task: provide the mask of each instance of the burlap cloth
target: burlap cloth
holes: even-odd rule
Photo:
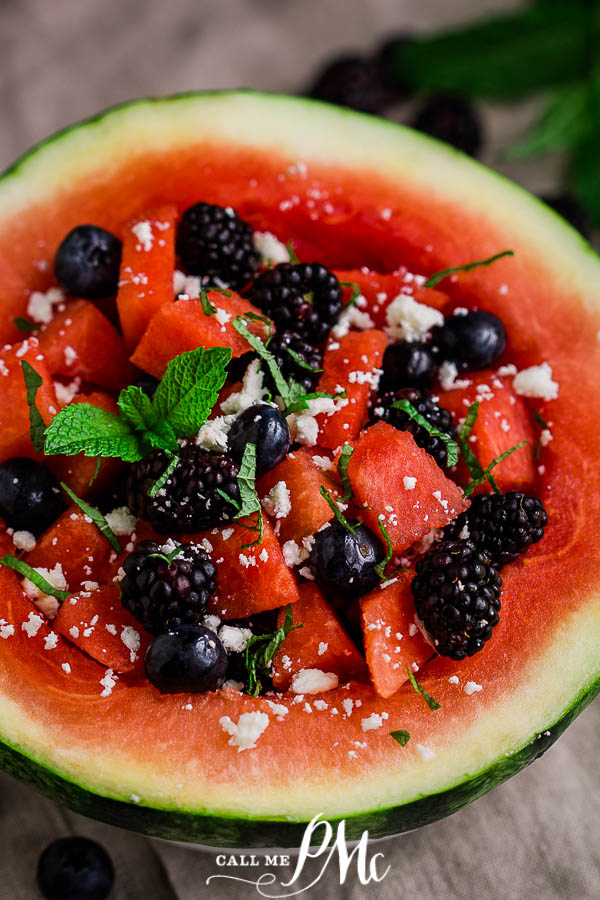
[[[519,5],[508,0],[198,0],[20,0],[0,2],[0,166],[10,163],[23,150],[55,129],[106,106],[136,96],[201,88],[245,86],[277,90],[295,90],[317,61],[340,49],[368,47],[391,30],[435,28],[490,10]],[[600,897],[600,756],[598,740],[600,707],[596,701],[544,758],[502,787],[447,820],[377,846],[392,870],[382,883],[363,887],[352,874],[342,887],[334,867],[304,897],[407,899],[414,900],[521,900],[591,900]],[[33,877],[40,849],[53,837],[75,831],[98,838],[110,851],[118,869],[114,900],[186,900],[259,897],[253,887],[235,882],[204,882],[219,871],[211,854],[155,842],[72,815],[4,776],[0,777],[0,898],[8,900],[30,900],[39,896]],[[498,108],[484,112],[491,143],[487,159],[537,192],[554,188],[559,181],[560,161],[498,164],[497,145],[524,129],[535,103],[519,108]],[[231,871],[232,875],[257,877],[264,869]],[[314,865],[295,889],[309,883],[317,872]]]

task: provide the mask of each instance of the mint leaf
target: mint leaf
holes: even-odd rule
[[[354,452],[354,448],[346,444],[342,449],[339,460],[338,459],[337,469],[342,483],[343,493],[341,498],[344,503],[351,499],[353,493],[348,471],[348,469],[351,457]]]
[[[516,98],[547,87],[571,84],[586,77],[593,54],[595,37],[593,4],[574,3],[570,0],[558,0],[554,3],[534,4],[513,13],[497,16],[439,35],[427,36],[398,49],[389,66],[390,72],[402,84],[409,84],[429,92],[457,93],[473,97],[501,100]]]
[[[308,401],[315,399],[322,398],[333,400],[347,396],[347,391],[340,392],[333,395],[325,392],[318,392],[304,393],[304,387],[295,382],[290,382],[290,403],[286,407],[283,414],[286,418],[290,414],[310,408]],[[294,398],[294,394],[300,395]]]
[[[465,488],[463,493],[465,497],[469,496],[477,486],[487,479],[494,492],[499,494],[501,492],[492,474],[493,469],[516,451],[527,444],[527,440],[523,440],[507,450],[491,461],[485,469],[482,469],[482,476],[470,482]]]
[[[70,596],[70,591],[63,591],[55,588],[38,572],[24,561],[10,554],[8,554],[0,559],[0,564],[9,568],[21,575],[27,578],[46,594],[54,597],[62,602]]]
[[[590,131],[590,125],[596,117],[593,101],[593,91],[590,85],[586,82],[568,86],[556,93],[548,102],[540,118],[532,130],[520,141],[511,147],[506,154],[508,158],[522,158],[559,151],[573,146],[581,141]]]
[[[164,471],[154,483],[153,483],[148,492],[149,497],[154,498],[166,483],[171,475],[173,473],[179,462],[179,458],[175,455],[173,455]]]
[[[19,332],[29,334],[37,332],[40,330],[40,326],[36,324],[28,319],[24,317],[16,317],[12,320],[15,326]]]
[[[256,459],[256,444],[248,442],[245,447],[237,479],[241,502],[240,508],[236,518],[248,516],[255,512],[260,511],[261,508],[255,485]]]
[[[479,402],[477,401],[469,406],[468,412],[464,422],[460,429],[458,438],[461,454],[466,464],[472,479],[481,481],[485,478],[483,469],[471,447],[468,440],[478,416],[479,406]]]
[[[323,371],[323,369],[318,367],[309,365],[296,351],[289,347],[285,347],[286,352],[290,355],[297,365],[306,370],[313,372],[318,373]]]
[[[61,482],[61,487],[75,504],[90,518],[112,547],[117,553],[121,553],[122,547],[117,537],[110,527],[104,515],[97,509],[80,498],[63,482]]]
[[[405,399],[401,399],[392,403],[392,408],[400,409],[403,411],[429,434],[433,437],[438,437],[446,444],[447,456],[446,466],[450,467],[455,466],[458,462],[458,450],[457,443],[447,434],[437,429],[415,409],[409,401]]]
[[[158,386],[152,402],[152,408],[156,417],[155,421],[166,421],[177,438],[187,438],[197,433],[206,420],[218,398],[219,392],[225,382],[228,364],[231,358],[230,348],[213,347],[208,349],[202,347],[180,355],[169,362],[165,375]]]
[[[402,746],[406,746],[409,741],[411,737],[410,733],[404,729],[400,729],[389,733],[392,738],[398,743]]]
[[[124,418],[130,422],[133,428],[142,432],[148,430],[152,427],[154,418],[151,401],[147,394],[142,391],[138,386],[131,385],[121,391],[117,403],[120,410]]]
[[[424,286],[427,288],[432,288],[449,275],[462,272],[467,272],[478,268],[487,266],[504,257],[509,256],[514,256],[514,250],[504,250],[486,259],[455,266],[440,271],[432,275],[425,281]]]
[[[202,308],[203,314],[209,317],[215,315],[217,311],[217,309],[211,302],[208,296],[206,288],[202,288],[200,291],[199,297]]]
[[[351,296],[349,300],[345,305],[346,309],[350,307],[357,306],[357,298],[361,295],[361,291],[357,283],[353,282],[340,282],[340,286],[344,287],[348,287],[352,289]]]
[[[87,403],[80,403],[67,406],[54,418],[46,430],[44,451],[48,455],[64,454],[71,455],[82,453],[87,456],[119,457],[126,462],[140,461],[144,456],[145,447],[140,435],[136,434],[129,422],[112,413]]]
[[[430,695],[425,690],[417,680],[411,668],[407,664],[406,669],[410,682],[415,692],[421,694],[429,707],[433,711],[440,709],[441,705]]]
[[[320,487],[320,492],[330,507],[337,521],[345,528],[354,535],[356,534],[356,530],[347,520],[338,506],[335,500],[322,484]]]
[[[245,656],[245,664],[248,676],[248,684],[247,693],[251,696],[259,696],[263,686],[262,679],[270,677],[272,666],[272,661],[277,651],[289,633],[294,630],[304,627],[303,624],[293,625],[293,617],[289,603],[286,607],[284,623],[273,633],[264,635],[258,635],[251,638],[246,647]]]
[[[33,367],[25,360],[21,360],[21,365],[25,381],[27,402],[29,407],[30,431],[30,435],[34,450],[37,454],[44,450],[44,435],[46,430],[46,426],[36,405],[36,398],[38,389],[42,386],[43,380]]]
[[[384,581],[388,580],[385,574],[385,569],[393,554],[392,543],[388,532],[383,520],[378,518],[378,525],[382,535],[386,548],[386,554],[383,560],[375,566],[375,571],[381,580]]]
[[[299,263],[299,260],[296,254],[293,241],[289,240],[285,245],[288,252],[290,262],[293,266]]]
[[[286,406],[291,402],[290,387],[281,372],[277,364],[274,356],[260,339],[249,330],[245,320],[245,316],[237,316],[233,322],[233,326],[239,333],[255,351],[266,364],[273,378],[277,390],[283,401]]]

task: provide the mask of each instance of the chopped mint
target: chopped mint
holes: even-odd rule
[[[303,393],[304,389],[302,386],[294,382],[291,382],[291,396],[298,389],[302,392],[300,396],[292,400],[289,405],[285,408],[283,415],[287,417],[289,415],[309,408],[309,401],[320,398],[335,400],[347,396],[347,391],[340,392],[333,395],[325,392],[321,392]]]
[[[420,414],[417,411],[409,401],[404,399],[393,402],[392,407],[403,411],[420,426],[426,430],[431,437],[438,437],[446,444],[447,454],[447,466],[452,467],[458,463],[458,450],[457,443],[447,434],[437,429]]]
[[[317,373],[321,372],[324,370],[321,368],[309,365],[299,354],[290,347],[286,347],[285,350],[300,367],[306,370]]]
[[[199,297],[203,312],[205,316],[214,316],[217,312],[217,308],[213,305],[208,296],[207,289],[203,287],[200,291]]]
[[[469,406],[468,412],[464,422],[460,429],[458,439],[459,444],[462,456],[473,480],[484,479],[484,474],[483,469],[471,447],[468,441],[470,435],[478,417],[479,403],[477,400]]]
[[[294,244],[292,239],[285,244],[289,257],[290,262],[292,265],[296,265],[300,262],[295,251]]]
[[[122,547],[117,537],[112,530],[103,514],[97,509],[78,497],[63,481],[60,485],[70,498],[82,511],[86,515],[90,518],[112,547],[117,553],[121,553]]]
[[[549,426],[548,424],[536,409],[533,413],[533,417],[536,424],[539,425],[542,430],[549,430]],[[534,449],[534,456],[536,460],[539,459],[540,454],[542,446],[542,437],[541,432]]]
[[[411,737],[410,733],[404,729],[400,729],[392,732],[390,732],[390,736],[398,743],[402,746],[406,746],[409,741]]]
[[[354,452],[354,448],[347,444],[343,446],[337,466],[337,470],[341,480],[343,490],[342,501],[346,502],[351,499],[353,493],[348,471],[349,464],[351,457]]]
[[[254,546],[262,541],[264,525],[261,505],[256,490],[255,482],[256,470],[256,444],[249,442],[245,447],[237,478],[238,487],[240,492],[241,504],[220,489],[216,491],[237,509],[235,520],[249,518],[256,513],[257,517],[255,524],[249,525],[239,522],[241,526],[247,529],[258,533],[255,542],[241,546],[246,547]]]
[[[163,473],[159,477],[152,485],[148,491],[148,496],[154,498],[164,486],[179,463],[179,458],[177,455],[173,454]]]
[[[340,282],[340,286],[344,287],[348,287],[352,289],[352,293],[350,298],[348,302],[346,303],[345,308],[354,307],[357,305],[357,298],[361,295],[361,291],[358,285],[354,282],[343,281],[345,282]]]
[[[381,580],[384,581],[388,580],[385,574],[385,569],[393,554],[392,543],[386,527],[382,519],[378,519],[378,523],[386,548],[386,556],[381,562],[375,566],[375,571]]]
[[[98,457],[96,461],[95,471],[94,472],[88,483],[88,487],[92,487],[98,476],[100,472],[103,461],[102,457]]]
[[[26,397],[29,408],[30,430],[30,435],[34,450],[37,453],[42,452],[44,448],[44,435],[46,430],[46,426],[36,405],[36,398],[38,389],[42,386],[43,382],[42,378],[32,366],[25,360],[21,360],[21,365],[24,377],[26,389]]]
[[[40,330],[40,326],[35,323],[24,317],[14,317],[13,322],[18,331],[22,333],[28,333],[30,334],[38,332]]]
[[[514,256],[514,250],[505,250],[483,260],[475,261],[442,270],[432,275],[425,281],[424,286],[427,288],[432,288],[449,275],[462,272],[467,272],[482,267],[487,266],[504,257],[510,256]]]
[[[293,625],[291,605],[287,604],[285,611],[285,618],[283,623],[274,633],[263,635],[256,635],[251,638],[246,647],[245,654],[245,664],[248,675],[248,684],[247,693],[254,697],[259,696],[263,686],[262,679],[270,676],[274,656],[289,633],[294,630],[304,627],[303,624]]]
[[[354,535],[356,534],[356,529],[348,522],[332,496],[322,484],[320,487],[320,492],[330,507],[339,523],[350,532]]]
[[[148,558],[157,558],[165,561],[169,566],[175,557],[179,555],[183,548],[180,544],[173,549],[173,550],[168,553],[162,553],[158,552],[150,554]]]
[[[411,668],[407,664],[406,669],[410,682],[415,692],[421,694],[429,707],[433,711],[440,709],[441,705],[432,697],[425,690],[416,678]]]
[[[478,485],[487,479],[494,492],[499,494],[501,492],[492,474],[493,469],[516,451],[527,444],[527,440],[524,440],[505,451],[490,462],[486,468],[482,470],[482,477],[472,481],[464,488],[464,496],[468,497]]]
[[[52,596],[62,602],[70,596],[70,592],[60,590],[54,587],[35,569],[30,566],[23,560],[16,557],[11,554],[8,554],[0,559],[0,564],[9,568],[28,579],[47,595]]]

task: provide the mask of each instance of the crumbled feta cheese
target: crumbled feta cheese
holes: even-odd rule
[[[448,678],[448,682],[451,684],[459,684],[459,680],[458,676],[454,675],[453,675]]]
[[[13,542],[16,548],[25,551],[31,551],[36,545],[36,539],[34,535],[27,531],[15,531],[13,534]]]
[[[422,340],[427,336],[433,327],[444,324],[444,316],[439,310],[422,303],[417,302],[414,298],[407,294],[399,294],[388,306],[386,312],[386,319],[387,325],[383,328],[389,336],[396,340],[402,340],[410,342]]]
[[[43,617],[32,611],[28,613],[28,618],[21,626],[21,630],[26,632],[29,638],[34,637],[42,626],[44,622]]]
[[[338,677],[335,673],[327,672],[318,669],[304,668],[297,673],[293,677],[290,689],[297,694],[312,694],[324,692],[332,690],[338,687],[339,681]]]
[[[107,523],[116,536],[130,535],[134,530],[138,519],[133,515],[127,506],[123,506],[115,509],[105,515]]]
[[[230,652],[240,653],[244,651],[246,647],[253,635],[252,631],[247,628],[233,626],[227,625],[223,625],[218,632],[218,636],[225,649]]]
[[[51,632],[45,636],[44,641],[44,650],[51,650],[56,648],[58,644],[58,636],[55,632]]]
[[[101,695],[102,697],[106,697],[110,695],[112,691],[118,680],[118,676],[114,674],[113,669],[107,669],[104,677],[100,679],[100,683],[103,688]]]
[[[290,493],[285,481],[281,480],[274,485],[266,496],[262,499],[261,503],[266,512],[271,516],[278,519],[287,517],[291,510],[291,500]]]
[[[325,456],[313,455],[312,459],[314,464],[323,471],[330,471],[334,469],[334,464],[332,460]]]
[[[316,418],[308,414],[301,414],[295,418],[295,434],[296,440],[306,446],[316,446],[319,432],[319,424]]]
[[[71,673],[71,667],[69,663],[65,662],[66,663],[62,663],[61,667],[67,675]]]
[[[23,578],[22,586],[27,596],[35,602],[39,609],[43,611],[48,618],[53,618],[56,614],[58,610],[58,600],[51,595],[48,595],[40,588],[27,578]],[[39,573],[51,586],[58,590],[67,590],[68,586],[60,563],[57,563],[52,570],[42,567],[36,567],[35,571]]]
[[[384,712],[380,714],[374,712],[368,717],[361,719],[361,726],[364,732],[377,729],[382,726],[384,721],[388,718],[388,714]]]
[[[6,622],[3,618],[0,622],[0,638],[7,639],[15,634],[15,630],[14,625]],[[47,646],[46,649],[50,649]]]
[[[440,384],[443,390],[459,389],[468,387],[471,383],[469,379],[459,379],[457,367],[455,363],[449,361],[445,361],[440,366],[438,372],[438,376]]]
[[[27,315],[34,321],[41,324],[48,324],[52,319],[54,315],[54,307],[64,302],[66,297],[59,288],[53,287],[44,293],[36,291],[30,295],[27,307]]]
[[[410,476],[403,476],[403,483],[405,490],[414,490],[416,486],[417,482],[417,478]]]
[[[532,366],[517,373],[513,381],[513,386],[516,393],[523,396],[543,399],[549,401],[557,398],[559,390],[559,384],[552,380],[552,368],[546,361],[541,364]]]
[[[222,688],[226,690],[228,689],[233,690],[240,692],[244,690],[244,683],[237,681],[233,679],[228,679],[223,683]]]
[[[154,241],[154,236],[152,230],[151,222],[147,221],[141,221],[133,225],[131,229],[136,238],[139,243],[139,248],[145,250],[143,251],[148,252],[152,249]]]
[[[137,658],[137,655],[141,644],[141,640],[139,632],[131,626],[123,626],[121,636],[121,641],[130,652],[130,660],[133,664]]]
[[[548,445],[553,439],[552,432],[548,429],[544,428],[541,432],[539,437],[540,445],[543,447]],[[16,532],[14,538],[16,538]]]
[[[264,260],[268,263],[274,265],[281,263],[290,262],[290,257],[289,252],[285,244],[279,240],[271,232],[254,232],[253,239],[255,248]]]
[[[230,735],[229,745],[237,747],[239,752],[247,749],[251,749],[256,746],[256,742],[266,729],[270,722],[269,716],[265,712],[254,711],[241,714],[237,723],[234,723],[232,719],[228,716],[224,716],[219,719],[219,723],[224,732]]]
[[[79,392],[81,387],[81,378],[77,377],[68,384],[63,384],[62,382],[54,381],[54,387],[57,398],[61,406],[65,406],[69,404]]]
[[[328,643],[326,642],[321,641],[318,646],[318,655],[322,655],[327,652],[328,647]]]
[[[477,692],[481,692],[483,689],[482,685],[478,684],[473,681],[468,681],[464,687],[464,692],[469,696]]]
[[[226,414],[237,414],[258,403],[262,402],[263,398],[268,392],[263,385],[264,376],[261,367],[260,360],[256,359],[251,362],[246,371],[244,377],[241,391],[232,393],[221,405],[221,410]]]
[[[307,559],[309,554],[305,549],[300,548],[296,541],[292,540],[287,540],[282,546],[282,551],[286,565],[290,567],[299,565]]]
[[[266,701],[270,708],[277,716],[280,721],[287,715],[289,711],[287,707],[283,704],[279,704],[270,700]]]
[[[196,445],[206,450],[220,452],[226,451],[228,447],[228,434],[233,420],[233,416],[220,416],[206,421],[202,426],[195,439]]]
[[[362,331],[370,329],[375,327],[373,321],[368,313],[360,310],[355,306],[345,307],[337,322],[333,327],[331,332],[334,338],[338,339],[347,335],[352,327]]]

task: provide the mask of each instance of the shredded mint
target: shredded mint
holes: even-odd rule
[[[406,398],[393,402],[392,407],[403,411],[420,426],[424,429],[433,437],[438,437],[446,444],[447,454],[447,466],[452,467],[458,463],[458,447],[456,442],[447,434],[432,426],[430,422],[417,412],[413,405]]]
[[[251,638],[247,645],[245,653],[245,664],[248,675],[248,684],[247,693],[251,696],[255,697],[259,695],[263,687],[262,679],[269,677],[272,667],[272,662],[275,654],[289,633],[294,630],[304,627],[303,624],[294,625],[290,603],[285,608],[285,618],[281,626],[273,633],[265,635],[256,635]]]
[[[38,389],[42,386],[43,380],[33,367],[25,360],[21,360],[21,365],[25,381],[27,402],[29,407],[30,431],[31,439],[35,453],[43,452],[44,446],[44,435],[46,430],[46,426],[36,405],[36,398]]]
[[[98,457],[96,461],[95,471],[94,472],[88,483],[88,487],[92,487],[98,476],[100,472],[101,468],[103,462],[102,457]]]
[[[386,548],[386,554],[383,560],[375,566],[375,571],[381,580],[384,581],[388,580],[385,574],[385,569],[393,554],[392,543],[388,532],[383,520],[378,518],[378,523]]]
[[[398,743],[402,746],[406,746],[409,741],[411,737],[410,733],[404,729],[400,729],[389,733],[392,738]]]
[[[293,241],[289,240],[285,245],[288,253],[289,259],[291,264],[296,265],[300,262],[295,251],[294,245]]]
[[[281,372],[277,364],[274,356],[260,339],[250,331],[245,321],[246,315],[242,316],[238,316],[234,319],[233,326],[238,333],[243,337],[265,363],[270,372],[275,384],[277,391],[286,405],[291,402],[290,389],[288,384]]]
[[[484,479],[484,471],[469,443],[469,438],[473,428],[477,420],[480,402],[476,401],[469,406],[467,415],[463,424],[460,429],[458,439],[459,444],[462,456],[473,480]]]
[[[549,426],[548,424],[536,409],[533,413],[533,417],[536,424],[539,425],[542,430],[548,430]],[[542,438],[541,433],[536,443],[534,451],[534,456],[536,460],[539,459],[540,454],[542,446]]]
[[[494,492],[499,494],[501,492],[492,474],[493,469],[516,451],[528,443],[525,439],[505,451],[489,463],[482,471],[483,475],[479,478],[472,481],[464,488],[464,496],[468,497],[478,485],[487,479]]]
[[[215,315],[217,312],[217,308],[213,305],[208,296],[207,290],[206,288],[202,288],[199,295],[199,299],[201,304],[204,315],[209,317]]]
[[[411,668],[407,664],[406,669],[410,682],[415,692],[421,694],[429,707],[433,711],[440,709],[441,705],[430,695],[425,690],[416,678]]]
[[[12,320],[15,326],[19,332],[29,334],[38,332],[40,330],[40,326],[35,323],[24,317],[16,317]]]
[[[510,256],[514,256],[514,250],[504,250],[486,259],[467,263],[442,270],[432,275],[425,281],[424,286],[427,288],[433,288],[446,277],[452,274],[463,272],[467,272],[478,268],[487,266],[504,257]]]
[[[121,553],[122,547],[117,537],[112,530],[103,514],[97,509],[78,497],[63,481],[60,485],[70,498],[82,511],[86,515],[90,518],[112,547],[117,553]]]
[[[356,530],[347,520],[338,506],[335,500],[322,484],[320,487],[320,492],[330,507],[339,523],[350,532],[354,535],[356,534]]]
[[[318,367],[309,365],[299,354],[290,347],[286,347],[285,350],[300,367],[306,370],[313,372],[318,373],[323,371],[323,369]]]
[[[179,458],[177,455],[173,454],[167,466],[164,471],[152,485],[148,491],[148,496],[154,498],[164,486],[179,463]]]
[[[173,559],[179,555],[183,549],[182,544],[174,548],[171,552],[167,553],[160,553],[158,552],[150,554],[148,558],[157,558],[162,560],[169,565],[172,563]]]
[[[54,587],[35,569],[30,566],[23,560],[16,557],[11,554],[8,554],[0,559],[0,564],[9,568],[28,579],[47,595],[52,596],[62,602],[70,596],[70,592],[60,590]]]
[[[302,393],[297,399],[293,399],[285,409],[283,415],[287,417],[289,415],[309,408],[309,401],[321,398],[333,400],[346,397],[348,391],[343,391],[332,395],[331,393],[318,392]],[[291,394],[293,394],[298,387],[303,392],[305,388],[291,381]]]
[[[262,541],[264,526],[262,510],[255,486],[256,468],[256,444],[249,442],[245,447],[237,478],[241,504],[220,489],[216,491],[226,500],[235,507],[237,511],[234,519],[250,518],[253,514],[257,514],[256,524],[250,525],[240,522],[241,527],[257,532],[257,538],[251,543],[242,545],[244,548],[254,546]]]
[[[267,347],[272,335],[274,327],[273,322],[269,318],[249,311],[244,313],[243,318],[250,321],[254,321],[262,323],[267,329],[268,333],[268,337],[265,343]]]
[[[351,499],[353,493],[348,470],[351,457],[354,452],[354,448],[347,444],[343,446],[337,466],[337,470],[341,480],[343,490],[342,501],[346,502]]]
[[[340,286],[345,287],[351,288],[352,292],[349,301],[345,304],[345,308],[353,307],[357,306],[357,300],[360,295],[361,297],[361,292],[360,288],[357,283],[353,282],[343,281],[345,282],[340,282]]]

